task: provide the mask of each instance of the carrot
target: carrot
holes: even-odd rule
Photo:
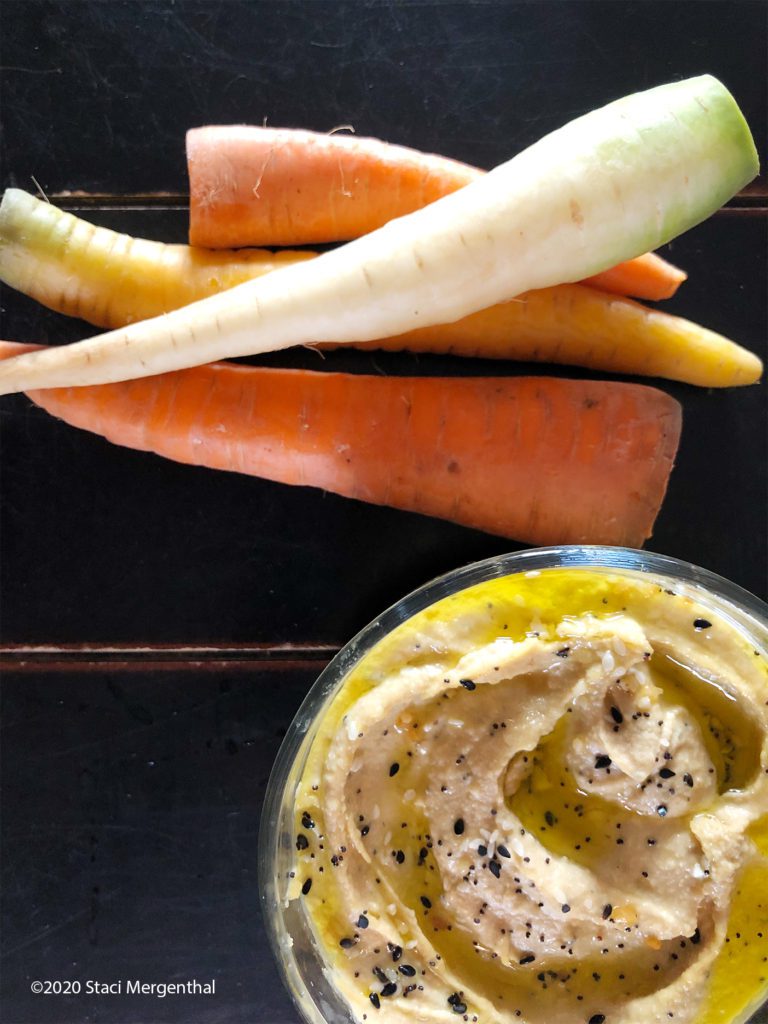
[[[302,245],[353,239],[378,228],[389,221],[412,212],[480,178],[485,172],[454,160],[373,139],[298,130],[237,125],[200,127],[187,132],[186,147],[190,189],[190,244],[210,248],[231,248],[247,246]],[[655,254],[646,254],[595,276],[589,283],[607,290],[653,301],[672,296],[688,275]]]
[[[757,383],[764,369],[760,357],[719,334],[693,322],[577,283],[530,291],[513,300],[476,313],[453,323],[423,328],[396,337],[358,344],[358,348],[558,363],[611,372],[659,377],[704,387],[731,387]],[[331,343],[322,348],[335,348]]]
[[[161,314],[313,254],[284,251],[276,255],[264,250],[210,251],[137,239],[93,226],[22,191],[9,188],[0,204],[0,279],[59,312],[79,316],[101,327],[116,327]],[[420,329],[398,337],[367,343],[366,347],[563,363],[616,372],[660,376],[708,387],[724,387],[752,383],[761,377],[762,365],[757,356],[702,326],[577,283],[533,291],[450,324]]]
[[[28,397],[53,415],[123,446],[156,453],[179,462],[249,474],[285,483],[318,487],[349,497],[451,520],[464,525],[530,543],[597,543],[638,546],[648,537],[664,495],[680,435],[681,410],[674,398],[643,385],[539,378],[400,378],[258,368],[228,364],[215,364],[156,377],[95,387],[33,391]],[[0,359],[14,354],[25,346],[0,343]]]
[[[647,253],[632,260],[624,262],[599,274],[585,279],[582,283],[616,294],[657,301],[673,297],[680,285],[687,279],[687,273],[654,253]]]
[[[0,365],[0,394],[43,387],[82,386],[148,376],[218,360],[318,342],[369,341],[460,318],[532,289],[580,280],[659,245],[707,217],[757,172],[757,154],[749,130],[731,94],[714,78],[702,76],[629,96],[568,124],[477,181],[417,211],[312,260],[297,263],[171,312],[70,346],[20,355]]]
[[[100,327],[115,327],[154,317],[257,277],[313,257],[314,253],[291,250],[276,252],[265,250],[212,251],[136,238],[93,225],[19,189],[8,188],[0,203],[0,280],[58,312],[82,318]]]
[[[373,139],[300,130],[233,126],[205,126],[187,131],[186,150],[190,189],[190,244],[211,248],[225,248],[255,245],[296,245],[348,240],[367,233],[404,214],[408,214],[482,177],[485,172],[458,161]]]

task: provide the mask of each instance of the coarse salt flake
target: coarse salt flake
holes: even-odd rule
[[[615,659],[611,651],[604,651],[602,655],[601,662],[603,671],[607,673],[612,673],[615,667]]]

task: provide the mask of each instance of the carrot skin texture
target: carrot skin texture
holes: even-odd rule
[[[189,130],[185,139],[190,187],[190,244],[210,248],[234,248],[249,245],[295,245],[349,240],[382,226],[389,221],[420,208],[481,177],[484,172],[457,161],[374,139],[338,134],[326,135],[305,130],[213,125]]]
[[[220,363],[122,383],[31,392],[28,397],[51,414],[120,445],[151,452],[179,462],[242,473],[290,484],[314,486],[356,499],[447,519],[474,528],[529,543],[600,543],[639,547],[648,538],[665,493],[681,431],[680,404],[664,393],[644,385],[537,378],[401,378],[269,369]],[[28,350],[26,346],[1,343],[0,359]]]
[[[114,328],[159,315],[314,254],[306,252],[251,250],[204,250],[137,239],[96,227],[16,189],[7,191],[0,206],[0,279],[58,312],[82,317],[99,326]],[[361,347],[466,355],[478,357],[562,363],[606,371],[664,377],[706,387],[728,387],[755,383],[763,373],[760,358],[720,335],[694,323],[581,284],[563,285],[531,292],[449,324],[419,330]]]
[[[190,245],[214,249],[254,246],[291,246],[350,240],[376,229],[391,220],[414,211],[482,177],[485,171],[451,159],[370,138],[307,131],[240,125],[212,125],[189,130],[185,139],[190,187]],[[656,301],[672,296],[688,275],[651,252],[593,277],[589,283],[608,291]]]

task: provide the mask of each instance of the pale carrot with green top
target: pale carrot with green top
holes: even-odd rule
[[[69,346],[20,355],[0,365],[0,394],[40,388],[98,384],[148,376],[220,360],[322,342],[347,343],[365,342],[454,321],[531,290],[579,281],[658,247],[709,216],[757,174],[758,162],[753,139],[735,100],[719,81],[705,75],[628,96],[567,124],[480,179],[427,206],[314,259],[297,263],[168,313]]]
[[[578,365],[597,370],[668,378],[707,387],[728,387],[753,383],[761,377],[762,363],[757,356],[723,336],[692,322],[579,283],[532,291],[449,324],[423,328],[399,336],[362,343],[365,347]],[[0,279],[58,312],[82,318],[97,326],[112,328],[157,316],[312,255],[303,251],[205,250],[138,239],[99,228],[17,189],[8,189],[0,205]]]

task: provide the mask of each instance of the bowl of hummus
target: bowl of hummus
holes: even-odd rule
[[[262,817],[259,860],[263,911],[282,976],[304,1018],[312,1024],[379,1022],[383,1024],[730,1024],[762,1020],[768,998],[768,609],[759,599],[707,571],[665,556],[626,549],[570,546],[519,552],[462,568],[412,593],[365,628],[323,671],[288,732],[273,771]]]

